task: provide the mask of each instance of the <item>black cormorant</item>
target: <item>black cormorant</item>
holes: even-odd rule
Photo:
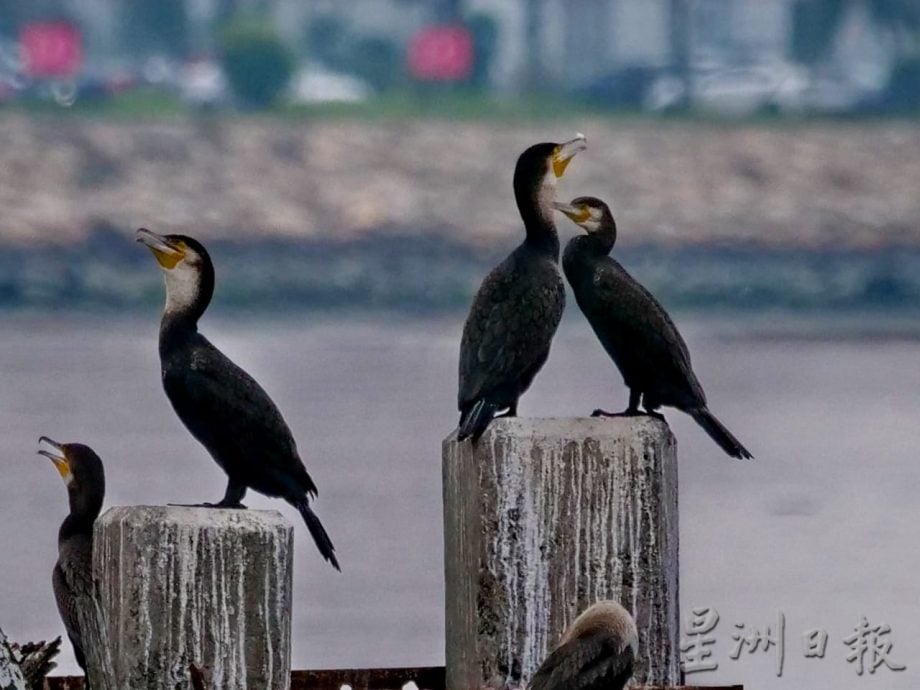
[[[549,654],[535,674],[529,686],[530,690],[622,690],[632,676],[634,662],[638,649],[638,636],[635,624],[629,613],[616,601],[601,601],[591,606],[578,617],[565,633],[556,649]]]
[[[751,454],[708,409],[705,394],[691,366],[689,351],[673,322],[658,301],[616,261],[609,254],[616,240],[616,224],[607,204],[593,197],[580,197],[567,204],[557,202],[555,206],[588,233],[571,239],[566,247],[563,258],[563,269],[577,301],[603,346],[618,367],[630,392],[627,410],[620,415],[637,415],[640,401],[648,414],[660,417],[654,410],[663,405],[674,407],[690,415],[728,455],[737,458],[753,458]],[[613,416],[602,410],[595,410],[594,415]]]
[[[500,264],[487,275],[476,294],[463,330],[460,350],[458,408],[461,414],[458,433],[459,441],[469,437],[476,441],[499,410],[507,410],[507,416],[516,416],[519,398],[527,389],[546,360],[564,308],[565,290],[558,268],[560,247],[553,216],[557,178],[562,176],[571,158],[586,147],[586,139],[581,135],[564,144],[542,143],[530,147],[518,157],[513,180],[514,195],[526,232],[525,240]]]
[[[86,674],[86,659],[81,629],[79,609],[93,598],[92,560],[93,525],[101,510],[105,492],[105,477],[101,460],[91,448],[77,443],[61,444],[43,436],[38,441],[48,446],[50,450],[42,449],[37,452],[52,461],[66,484],[69,497],[70,512],[61,525],[58,538],[58,560],[53,570],[52,583],[58,609],[74,651],[77,662]]]
[[[221,508],[243,508],[241,502],[248,488],[273,497],[281,497],[299,510],[322,556],[339,570],[332,542],[310,505],[309,499],[317,495],[317,488],[301,461],[292,433],[273,401],[255,380],[223,354],[198,332],[197,323],[211,300],[215,282],[214,268],[208,253],[200,242],[183,235],[159,235],[141,228],[136,235],[153,253],[164,274],[166,286],[166,303],[160,327],[159,349],[163,387],[176,413],[191,433],[208,451],[229,477],[224,499],[217,503],[200,505]]]

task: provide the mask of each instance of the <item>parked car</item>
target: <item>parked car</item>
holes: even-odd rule
[[[373,90],[368,83],[356,76],[331,70],[319,65],[309,64],[301,67],[291,79],[288,90],[288,101],[297,104],[310,104],[334,102],[345,103],[359,103],[365,101],[373,94]]]

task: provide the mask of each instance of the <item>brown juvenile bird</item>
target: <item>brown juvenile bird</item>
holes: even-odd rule
[[[640,400],[647,414],[664,419],[655,410],[663,405],[674,407],[690,415],[729,456],[737,458],[753,458],[751,454],[708,409],[705,393],[692,368],[688,348],[670,317],[654,296],[609,255],[616,240],[616,224],[608,206],[602,201],[593,197],[578,197],[568,204],[556,202],[555,206],[588,233],[574,238],[566,246],[563,258],[563,269],[577,301],[605,350],[618,367],[630,392],[627,410],[616,414],[594,410],[594,416],[629,416],[641,414],[638,409]]]
[[[478,439],[498,412],[506,409],[506,416],[516,416],[519,398],[528,388],[548,357],[551,343],[564,309],[565,291],[558,267],[560,247],[553,216],[557,177],[561,177],[572,158],[587,146],[583,135],[563,144],[543,143],[529,147],[518,157],[513,180],[514,194],[526,233],[524,241],[484,279],[475,297],[463,329],[459,362],[458,408],[460,412],[458,439]]]
[[[564,634],[558,646],[547,657],[534,676],[529,686],[529,690],[622,690],[632,675],[634,662],[638,651],[638,635],[634,621],[629,613],[617,602],[608,600],[595,603],[580,615]]]
[[[69,498],[70,512],[61,525],[58,538],[59,557],[53,571],[52,581],[57,607],[72,645],[77,663],[86,674],[86,656],[80,621],[80,608],[93,599],[92,562],[93,525],[101,510],[105,492],[105,477],[102,463],[98,455],[89,447],[78,443],[60,444],[42,435],[38,443],[48,445],[52,450],[40,449],[38,453],[51,459],[67,486]]]

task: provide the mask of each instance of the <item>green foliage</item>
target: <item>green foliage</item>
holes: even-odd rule
[[[850,0],[799,0],[793,7],[793,23],[790,41],[790,51],[793,59],[807,65],[814,65],[829,54]]]
[[[323,15],[314,19],[306,29],[306,51],[310,58],[327,66],[334,69],[340,69],[343,61],[346,48],[349,38],[347,29],[344,23],[340,18],[330,15]]]
[[[480,13],[471,16],[465,23],[472,36],[474,55],[473,69],[469,81],[470,85],[476,88],[483,89],[488,88],[490,71],[497,49],[499,33],[498,26],[495,20],[491,15]]]
[[[793,7],[793,25],[790,40],[790,53],[793,59],[808,65],[814,65],[829,54],[841,25],[848,11],[860,4],[865,4],[874,22],[879,26],[887,29],[906,30],[915,32],[920,30],[920,2],[916,0],[798,0]]]
[[[899,112],[920,112],[920,57],[915,56],[900,60],[892,70],[887,88],[886,105],[893,110]]]
[[[382,36],[353,34],[340,19],[332,16],[321,16],[313,20],[306,31],[306,47],[308,56],[329,68],[359,76],[378,91],[385,91],[405,83],[404,58],[402,48],[395,42]]]
[[[58,0],[0,0],[0,37],[11,39],[17,39],[22,25],[31,21],[54,20],[73,21],[73,17],[67,8],[63,6]]]
[[[237,20],[232,22],[220,33],[221,63],[232,90],[242,103],[250,107],[265,108],[273,104],[289,82],[295,67],[294,58],[269,24],[251,20]]]
[[[157,0],[153,2],[146,0],[123,0],[119,5],[122,13],[123,43],[126,50],[132,53],[144,55],[166,54],[181,57],[187,55],[189,34],[185,0]]]
[[[404,81],[403,58],[402,51],[396,43],[382,37],[368,36],[357,40],[352,47],[350,62],[345,67],[365,80],[374,88],[379,91],[384,91],[398,85]]]

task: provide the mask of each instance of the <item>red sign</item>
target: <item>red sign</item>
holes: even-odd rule
[[[408,68],[411,75],[418,80],[427,81],[458,81],[468,78],[473,66],[473,45],[471,35],[466,28],[459,26],[435,26],[421,30],[410,41],[408,53]]]
[[[80,69],[82,61],[82,48],[80,30],[75,26],[66,22],[37,22],[26,24],[22,29],[20,35],[20,47],[25,70],[28,75],[38,77],[71,77]]]

